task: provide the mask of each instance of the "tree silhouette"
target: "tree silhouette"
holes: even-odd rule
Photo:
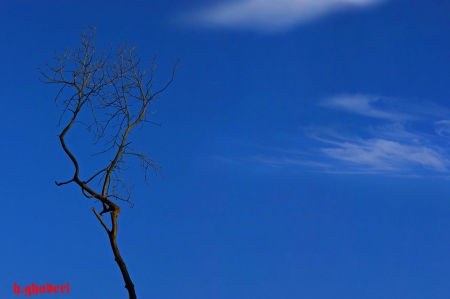
[[[67,181],[54,183],[59,186],[73,183],[79,186],[83,195],[101,202],[102,210],[99,214],[93,206],[92,210],[108,235],[114,258],[121,271],[130,299],[137,298],[134,286],[117,244],[118,218],[120,211],[119,201],[132,204],[130,200],[133,185],[125,181],[124,175],[127,169],[125,157],[133,157],[139,160],[144,173],[144,179],[148,183],[147,171],[153,169],[157,175],[161,173],[161,167],[146,154],[132,147],[129,139],[131,131],[147,123],[156,124],[149,119],[150,112],[149,107],[172,82],[178,62],[174,62],[171,78],[161,89],[153,91],[155,64],[155,54],[149,73],[141,69],[139,56],[135,54],[135,47],[130,47],[125,44],[119,46],[116,55],[107,54],[102,50],[97,53],[95,49],[95,27],[83,31],[77,50],[66,49],[62,55],[55,54],[56,66],[46,63],[47,71],[39,69],[41,73],[40,80],[46,84],[55,84],[60,87],[55,99],[56,103],[62,102],[62,111],[59,124],[66,123],[58,138],[64,151],[70,159],[75,169],[73,177]],[[101,151],[93,154],[100,159],[105,158],[104,166],[87,178],[80,178],[80,163],[67,145],[65,138],[69,131],[79,125],[94,135],[93,144],[104,146]],[[110,213],[110,229],[101,216],[106,213]]]

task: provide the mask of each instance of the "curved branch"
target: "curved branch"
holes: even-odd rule
[[[95,209],[96,208],[92,207],[92,211],[93,211],[97,218],[100,222],[108,234],[110,233],[110,231],[107,226],[104,222],[101,217]]]
[[[56,180],[55,183],[58,187],[59,186],[63,185],[68,184],[74,181],[74,179],[72,179],[66,182],[58,183]]]
[[[172,75],[171,78],[167,84],[161,89],[154,94],[153,93],[152,98],[166,90],[173,81],[175,76],[175,72],[178,66],[178,60],[177,60],[173,62],[174,66],[172,71]]]
[[[98,175],[103,172],[107,170],[107,167],[103,169],[98,172],[91,177],[91,178],[84,182],[86,184],[88,183]]]
[[[84,188],[82,187],[81,186],[82,194],[87,198],[94,198],[94,196],[92,195],[87,195],[85,192]]]

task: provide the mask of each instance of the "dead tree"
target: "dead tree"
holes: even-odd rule
[[[151,64],[149,73],[141,69],[139,57],[134,53],[135,49],[124,44],[118,47],[116,55],[108,54],[103,51],[96,52],[94,44],[95,36],[95,28],[82,31],[80,46],[76,50],[66,49],[62,55],[55,54],[56,65],[46,64],[47,70],[40,69],[42,83],[55,84],[60,87],[55,99],[56,104],[62,102],[62,113],[58,124],[65,123],[59,138],[62,147],[74,166],[74,173],[72,179],[62,182],[54,182],[59,186],[73,183],[79,186],[83,195],[101,202],[102,210],[99,214],[93,206],[92,210],[107,233],[116,263],[120,269],[130,299],[137,298],[134,286],[117,244],[118,219],[120,208],[119,201],[130,203],[132,184],[125,181],[124,173],[127,169],[125,157],[133,157],[139,160],[144,173],[144,180],[148,180],[147,171],[153,169],[158,176],[162,168],[146,154],[131,147],[130,132],[146,123],[154,123],[148,118],[151,113],[149,106],[157,100],[162,92],[172,83],[178,62],[174,62],[171,78],[162,88],[156,91],[152,91],[156,55]],[[93,134],[93,143],[102,146],[101,151],[93,154],[105,158],[104,166],[86,178],[80,177],[80,163],[68,146],[65,139],[68,132],[76,126],[84,126],[86,130]],[[101,216],[106,213],[110,213],[110,229]]]

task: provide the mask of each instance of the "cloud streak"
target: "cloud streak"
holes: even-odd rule
[[[340,110],[355,114],[377,118],[393,120],[397,121],[411,119],[416,118],[413,115],[399,112],[390,111],[385,107],[376,107],[375,105],[379,104],[388,100],[384,98],[376,96],[364,95],[356,94],[358,95],[342,95],[330,98],[322,102],[323,106]]]
[[[354,114],[393,121],[394,122],[416,121],[421,119],[446,118],[450,115],[450,110],[429,102],[415,103],[406,103],[393,98],[371,95],[357,94],[351,95],[345,94],[328,98],[320,103],[321,106],[343,111]],[[445,127],[444,122],[437,122],[436,126],[440,126]]]
[[[435,130],[438,135],[444,137],[450,137],[450,120],[439,120],[441,121],[437,121],[433,124],[435,125]]]
[[[219,27],[225,27],[237,29],[249,29],[264,32],[274,32],[287,30],[297,25],[305,23],[333,13],[353,8],[361,8],[380,3],[386,0],[241,0],[225,2],[190,13],[187,18],[192,21],[208,26]]]
[[[334,143],[338,145],[332,148],[322,148],[321,151],[331,158],[347,162],[353,167],[357,166],[361,169],[367,170],[367,169],[387,171],[405,171],[416,166],[420,166],[432,170],[440,172],[446,172],[450,163],[443,153],[442,149],[434,149],[428,146],[412,144],[406,144],[394,141],[383,139],[369,139],[356,142],[346,142]]]
[[[372,174],[384,174],[408,176],[439,175],[449,176],[450,169],[450,113],[447,109],[428,102],[416,103],[402,101],[391,98],[357,94],[355,95],[341,95],[329,98],[321,102],[319,106],[347,113],[355,116],[342,118],[342,113],[326,118],[334,122],[342,120],[338,127],[329,125],[313,126],[303,129],[305,135],[296,139],[283,140],[284,145],[288,141],[288,148],[276,146],[265,150],[264,156],[260,154],[248,156],[245,160],[280,167],[299,167],[319,172],[351,174],[359,173]]]
[[[409,172],[418,167],[440,173],[448,172],[450,168],[450,156],[448,151],[440,145],[449,134],[450,130],[450,120],[435,120],[446,115],[448,110],[429,103],[422,103],[422,105],[406,104],[391,98],[357,94],[359,95],[342,95],[330,98],[322,102],[322,106],[366,117],[365,121],[369,123],[369,129],[365,133],[370,137],[363,138],[355,136],[345,138],[340,134],[335,133],[331,130],[327,130],[327,137],[322,138],[316,137],[324,133],[317,130],[311,136],[322,143],[332,144],[328,147],[321,146],[319,151],[334,161],[335,166],[357,169],[361,171],[374,170],[380,171]],[[411,129],[419,122],[418,128],[434,128],[435,134],[428,132],[422,132]],[[372,125],[375,120],[382,121],[381,125]]]

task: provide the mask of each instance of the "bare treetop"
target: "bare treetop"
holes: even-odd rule
[[[132,186],[131,182],[126,183],[123,174],[127,170],[125,156],[133,156],[138,159],[143,170],[145,181],[148,182],[147,172],[150,168],[154,170],[156,174],[161,174],[161,167],[145,153],[131,147],[131,143],[127,139],[132,129],[145,123],[157,124],[148,119],[153,112],[148,107],[159,99],[160,94],[172,83],[177,63],[175,61],[171,79],[160,89],[153,91],[153,77],[156,66],[155,60],[156,54],[151,64],[149,72],[141,68],[141,62],[139,57],[135,52],[135,48],[123,44],[118,47],[116,55],[95,50],[95,29],[91,29],[90,32],[84,31],[78,49],[74,50],[68,49],[61,55],[55,54],[56,66],[46,65],[49,71],[45,72],[41,69],[41,81],[47,84],[58,84],[60,88],[55,100],[57,104],[61,101],[63,110],[61,115],[60,122],[65,114],[71,113],[71,121],[60,136],[64,150],[70,157],[75,167],[75,177],[79,176],[79,164],[64,142],[64,136],[74,123],[80,124],[93,134],[94,143],[103,142],[105,147],[99,152],[92,155],[108,153],[113,153],[113,157],[104,168],[82,182],[86,184],[97,178],[101,181],[101,195],[106,197],[130,202]],[[84,116],[87,111],[91,114],[87,120]],[[84,118],[79,120],[81,111]]]

